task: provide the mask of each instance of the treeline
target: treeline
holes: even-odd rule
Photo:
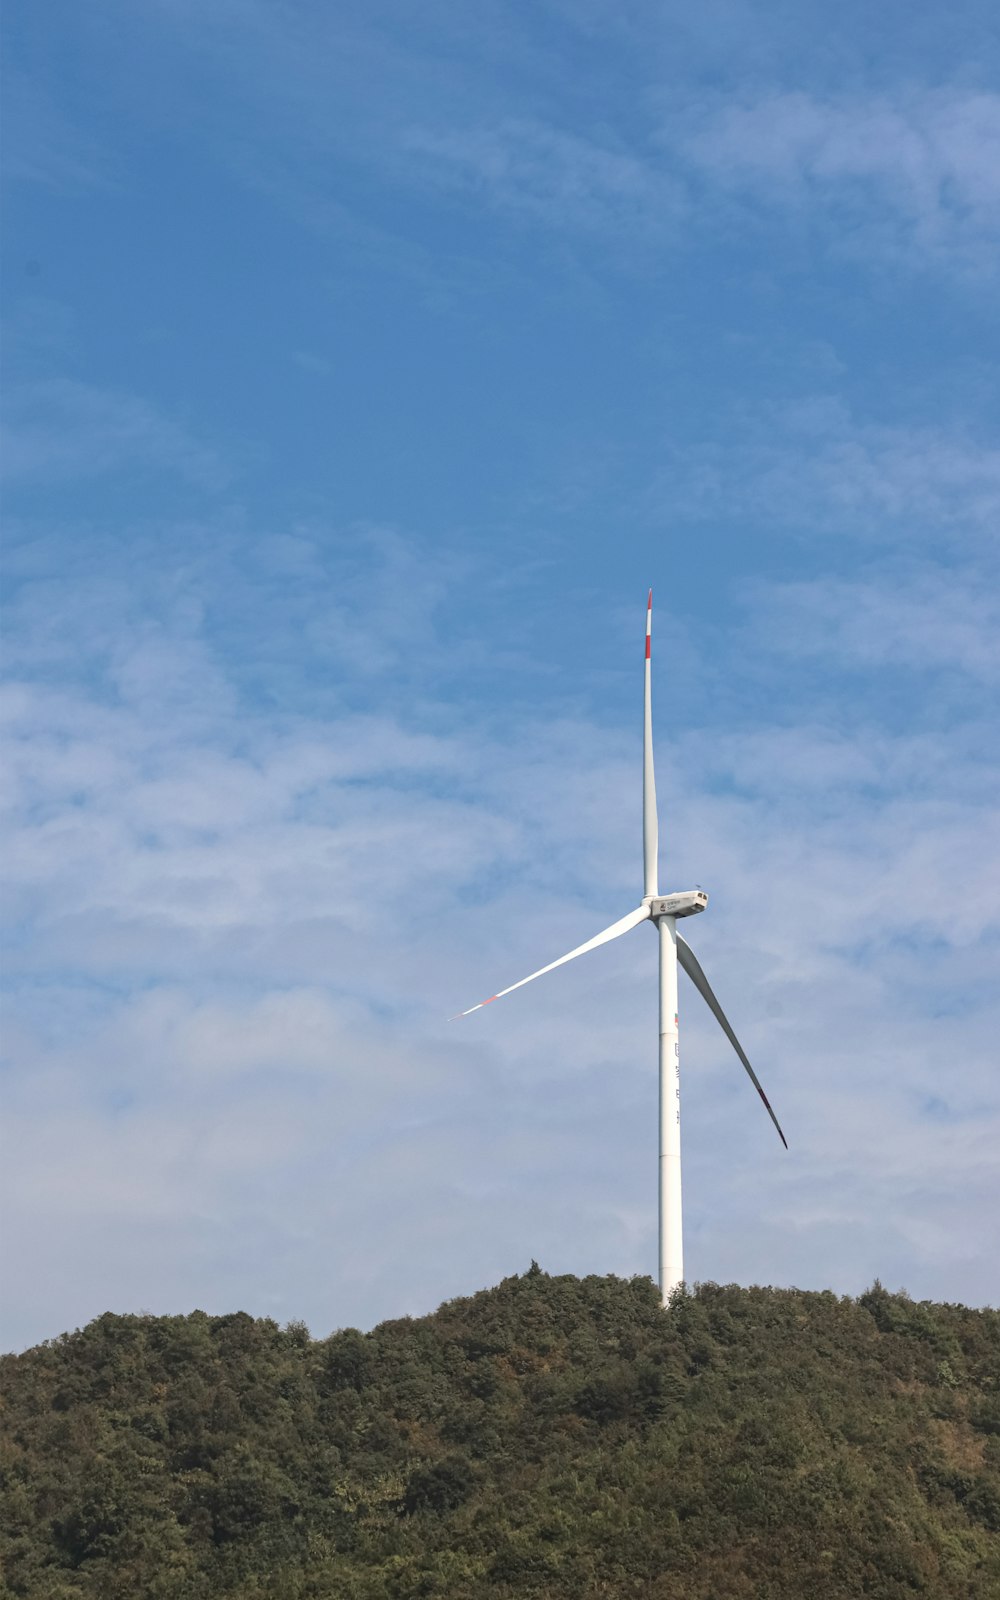
[[[662,1311],[649,1279],[554,1277],[532,1270],[432,1314],[312,1341],[305,1326],[232,1316],[102,1316],[83,1330],[2,1361],[5,1594],[35,1600],[214,1600],[218,1597],[324,1600],[637,1597],[654,1600],[996,1599],[1000,1594],[1000,1313],[909,1301],[876,1285],[856,1302],[830,1294],[703,1285]]]

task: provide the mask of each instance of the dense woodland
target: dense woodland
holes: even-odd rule
[[[235,1315],[102,1316],[83,1330],[2,1361],[5,1595],[53,1600],[106,1597],[380,1600],[384,1597],[642,1596],[657,1600],[852,1600],[858,1596],[1000,1597],[1000,1312],[914,1302],[876,1286],[856,1301],[825,1294],[703,1285],[662,1311],[649,1279],[554,1277],[532,1270],[425,1316],[312,1341],[305,1327]]]

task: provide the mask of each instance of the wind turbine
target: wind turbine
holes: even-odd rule
[[[696,956],[677,930],[677,920],[705,911],[709,897],[701,889],[658,895],[658,829],[653,758],[651,700],[651,650],[652,590],[647,601],[645,644],[643,777],[643,845],[644,891],[641,905],[582,945],[451,1019],[467,1016],[558,967],[621,936],[643,922],[652,921],[659,934],[659,1284],[663,1304],[683,1279],[682,1201],[680,1125],[680,1080],[677,967],[678,961],[719,1022],[763,1102],[786,1150],[787,1142],[770,1103]]]

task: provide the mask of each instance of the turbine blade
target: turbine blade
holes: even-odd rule
[[[658,892],[658,826],[653,757],[651,695],[651,636],[652,592],[650,588],[647,604],[645,646],[644,711],[643,778],[643,840],[644,896],[656,896]]]
[[[788,1145],[780,1125],[767,1097],[717,999],[699,962],[688,944],[678,932],[677,939],[677,954],[679,962],[712,1011],[736,1052],[758,1093],[786,1149]]]
[[[474,1006],[449,1019],[454,1020],[468,1015],[482,1007],[585,953],[590,951],[621,936],[649,917],[649,906],[642,905],[583,944],[556,960]]]

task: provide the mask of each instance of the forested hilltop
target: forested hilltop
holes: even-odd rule
[[[312,1341],[304,1327],[235,1315],[102,1316],[83,1330],[2,1361],[6,1594],[24,1598],[139,1597],[377,1600],[387,1597],[640,1596],[660,1600],[824,1600],[828,1597],[1000,1597],[1000,1313],[910,1301],[876,1286],[856,1301],[821,1293],[703,1285],[662,1311],[649,1279],[554,1277],[532,1270],[430,1315]]]

